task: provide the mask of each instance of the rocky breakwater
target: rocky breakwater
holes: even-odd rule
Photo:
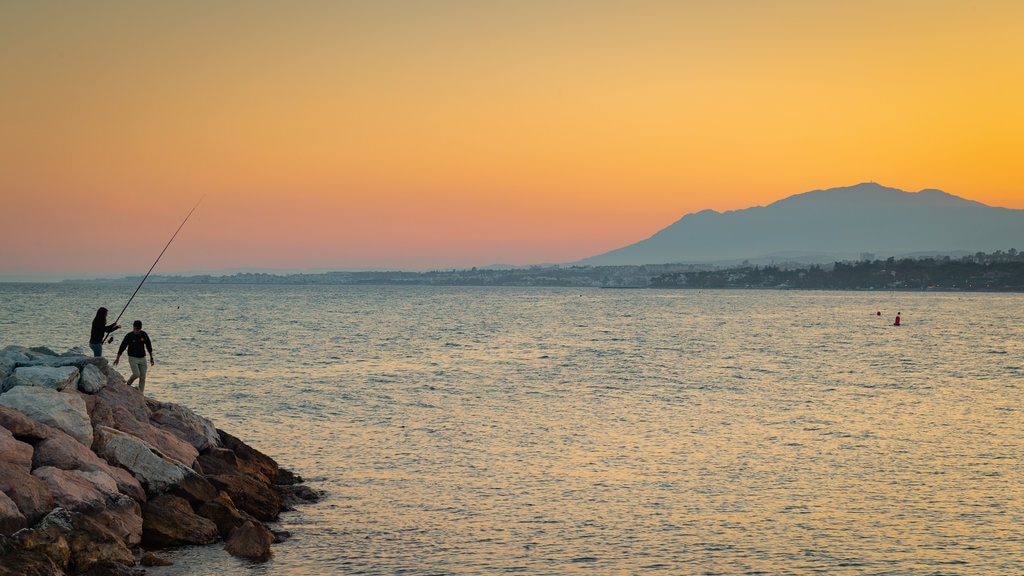
[[[0,575],[139,574],[138,565],[161,563],[158,550],[183,545],[207,545],[222,541],[230,554],[261,561],[271,557],[271,545],[288,535],[271,531],[265,523],[277,520],[279,513],[303,501],[317,500],[319,495],[271,459],[183,406],[152,400],[128,385],[106,359],[82,355],[80,349],[58,354],[46,349],[9,346],[0,351]]]

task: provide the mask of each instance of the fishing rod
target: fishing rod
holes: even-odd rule
[[[186,216],[158,256],[133,293],[126,303],[124,307],[115,320],[113,324],[116,325],[125,311],[132,301],[161,258],[189,218],[202,201],[205,196],[204,194]],[[113,341],[113,337],[111,337],[108,343]]]

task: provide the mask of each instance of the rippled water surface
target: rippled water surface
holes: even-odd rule
[[[168,552],[176,567],[149,570],[150,574],[830,574],[1024,574],[1024,295],[862,292],[579,290],[530,288],[183,286],[145,285],[124,320],[142,319],[154,343],[156,360],[146,392],[157,399],[185,404],[271,456],[328,494],[322,502],[284,515],[278,527],[294,534],[265,565],[234,560],[216,546]],[[0,344],[86,348],[89,324],[98,305],[119,311],[132,287],[0,284]],[[890,326],[897,311],[902,312],[903,327]]]

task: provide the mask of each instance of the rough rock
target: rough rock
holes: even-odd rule
[[[15,438],[26,440],[39,440],[44,439],[49,435],[50,427],[37,421],[17,410],[0,405],[0,426],[9,430]]]
[[[0,576],[91,574],[111,576],[143,574],[134,567],[133,548],[211,543],[221,538],[230,554],[263,562],[271,556],[270,544],[280,541],[262,522],[275,520],[285,505],[320,497],[316,491],[300,485],[303,480],[263,454],[185,407],[149,399],[125,384],[124,377],[103,358],[88,356],[77,348],[58,355],[49,348],[9,346],[0,350],[0,384],[12,383],[13,389],[0,393]]]
[[[56,504],[71,511],[98,511],[102,509],[105,503],[105,497],[92,483],[71,471],[62,470],[52,467],[42,467],[32,471],[34,476],[45,482]]]
[[[87,447],[92,446],[93,432],[84,400],[76,393],[66,393],[35,386],[20,386],[0,395],[0,405],[17,410],[39,422],[64,431]]]
[[[74,529],[71,513],[63,508],[56,508],[51,511],[32,528],[21,530],[12,535],[10,539],[18,549],[46,556],[62,571],[58,574],[63,574],[70,564],[71,552],[67,537]]]
[[[211,482],[204,477],[191,471],[185,473],[185,477],[171,488],[170,492],[186,499],[194,506],[199,506],[208,501],[217,497],[218,491]]]
[[[16,505],[18,509],[25,517],[29,525],[35,524],[43,518],[54,509],[54,500],[45,482],[20,469],[0,462],[0,491],[7,495]]]
[[[141,541],[143,522],[141,504],[126,496],[121,495],[108,502],[107,508],[97,513],[92,514],[93,518],[130,547],[137,546]]]
[[[112,464],[129,470],[140,482],[149,494],[160,494],[181,481],[191,470],[178,462],[164,456],[156,448],[140,439],[121,431],[101,426],[97,431],[97,437],[95,447],[95,452]]]
[[[199,455],[198,462],[204,474],[209,475],[227,475],[225,474],[239,475],[243,473],[238,466],[237,459],[234,452],[226,448],[211,448]]]
[[[126,410],[133,416],[135,420],[148,422],[150,414],[145,397],[135,388],[124,385],[108,385],[99,391],[94,395],[97,399],[101,400],[113,409],[119,408]]]
[[[33,456],[33,468],[51,466],[65,470],[72,470],[76,469],[93,472],[101,472],[114,480],[117,486],[117,490],[141,503],[145,501],[145,493],[139,481],[126,470],[109,464],[92,451],[86,448],[69,436],[59,430],[53,429],[50,437],[37,444]]]
[[[267,484],[251,476],[231,475],[213,475],[208,477],[211,483],[218,489],[227,493],[238,509],[246,512],[259,520],[267,522],[276,520],[282,508],[282,502],[280,496]]]
[[[133,417],[132,413],[117,406],[113,411],[117,429],[143,440],[154,447],[162,454],[186,466],[191,467],[198,457],[198,452],[191,444],[172,433],[155,426],[148,421],[141,421]]]
[[[27,526],[27,521],[24,515],[20,511],[15,503],[4,493],[0,491],[0,535],[9,535]]]
[[[30,550],[17,549],[3,555],[0,564],[0,576],[65,576],[65,572],[49,557],[42,553]]]
[[[88,413],[94,430],[101,426],[116,428],[116,422],[114,421],[113,410],[109,404],[94,394],[84,394],[83,397],[86,403]]]
[[[218,528],[220,536],[226,538],[233,531],[252,517],[247,514],[239,511],[230,498],[225,492],[221,491],[217,496],[201,505],[197,510],[198,514],[214,522]]]
[[[279,466],[273,459],[222,430],[218,430],[221,441],[221,445],[235,453],[238,467],[242,471],[257,477],[267,483],[273,483],[279,474]]]
[[[88,570],[91,566],[100,563],[104,565],[111,563],[132,567],[135,563],[134,555],[120,538],[106,527],[89,516],[84,514],[72,514],[74,530],[66,536],[70,551],[69,568],[74,571]]]
[[[19,468],[26,472],[31,472],[32,466],[33,449],[31,445],[27,444],[16,439],[10,431],[5,428],[0,428],[0,463],[6,463]]]
[[[171,432],[188,442],[199,452],[215,447],[220,446],[220,435],[214,424],[208,419],[198,415],[188,408],[176,404],[159,402],[152,399],[146,399],[151,411],[150,421]]]
[[[162,494],[148,501],[143,508],[143,533],[142,540],[144,544],[158,547],[197,544],[203,545],[213,543],[218,537],[217,527],[213,522],[194,513],[188,501],[181,497],[170,494]]]
[[[74,389],[77,385],[80,373],[79,368],[72,366],[19,366],[3,381],[3,390],[8,391],[17,386],[39,386],[58,391],[62,391],[69,388]]]
[[[271,545],[274,541],[274,536],[266,526],[261,523],[252,520],[248,520],[232,532],[225,546],[225,550],[234,556],[261,561],[265,561],[271,557]]]
[[[80,377],[78,383],[78,389],[83,392],[89,394],[94,394],[107,385],[107,378],[99,368],[92,364],[86,364],[81,370]]]

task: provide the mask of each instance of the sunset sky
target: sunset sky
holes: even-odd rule
[[[696,1],[513,0],[139,2],[4,2],[0,9],[0,280],[143,274],[197,200],[204,199],[157,267],[157,273],[459,268],[488,265],[570,262],[640,241],[691,212],[762,206],[796,193],[872,181],[910,191],[932,188],[995,206],[1024,208],[1024,7],[1020,0]]]

